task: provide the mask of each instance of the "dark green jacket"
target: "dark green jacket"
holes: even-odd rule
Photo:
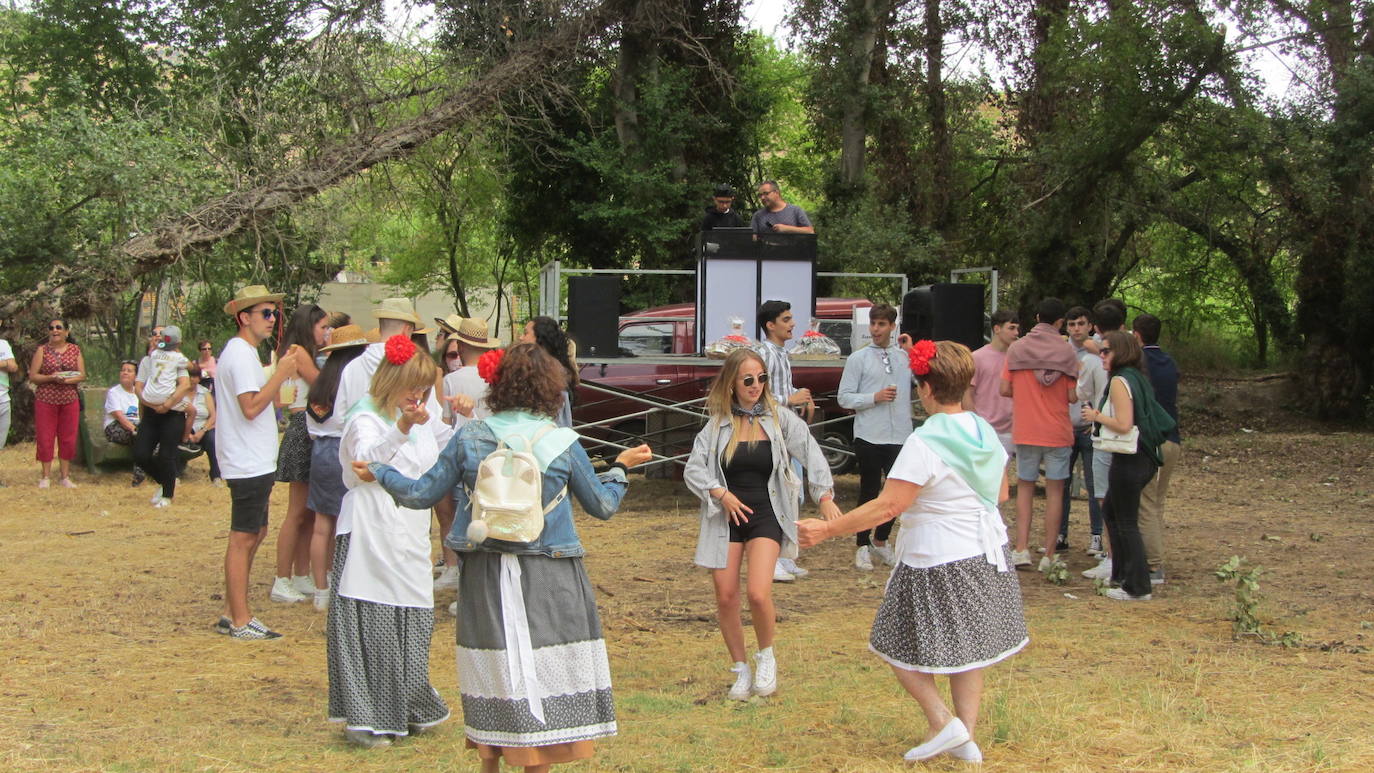
[[[1134,422],[1139,429],[1138,451],[1143,451],[1152,459],[1157,466],[1162,466],[1162,457],[1160,448],[1167,435],[1176,425],[1175,421],[1156,400],[1153,389],[1142,372],[1130,366],[1111,372],[1111,377],[1122,376],[1130,387],[1133,403]],[[1105,392],[1098,409],[1102,411],[1110,397],[1110,386]]]

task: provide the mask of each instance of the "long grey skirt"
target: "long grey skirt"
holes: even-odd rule
[[[545,746],[614,735],[617,729],[607,656],[593,590],[580,558],[552,558],[541,556],[519,556],[520,582],[528,626],[543,722],[532,713],[523,681],[513,677],[507,646],[501,592],[502,554],[491,552],[462,553],[457,634],[457,663],[466,736],[475,743],[513,747]]]
[[[870,649],[889,663],[902,669],[933,673],[957,673],[991,665],[1017,652],[1029,643],[1016,571],[1000,572],[981,555],[926,568],[916,568],[900,563],[891,575],[871,632]],[[1003,550],[1009,568],[1014,565],[1004,545]]]
[[[433,609],[393,606],[338,596],[337,588],[348,553],[350,534],[336,536],[326,634],[329,687],[329,720],[344,723],[349,730],[365,730],[377,734],[407,735],[412,728],[421,729],[441,723],[450,716],[449,708],[429,682],[428,663],[431,637],[434,625]]]

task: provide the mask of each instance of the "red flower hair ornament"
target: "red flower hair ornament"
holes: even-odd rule
[[[409,361],[416,353],[418,347],[406,336],[397,333],[387,340],[385,346],[385,357],[391,364],[399,366]]]
[[[912,372],[918,376],[926,376],[930,371],[930,361],[937,356],[937,349],[935,343],[928,339],[922,339],[914,344],[909,353],[909,365]]]
[[[479,375],[487,384],[494,384],[498,377],[500,365],[505,354],[505,349],[492,349],[480,356],[477,365]]]

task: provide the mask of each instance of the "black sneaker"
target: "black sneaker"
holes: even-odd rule
[[[252,618],[244,627],[231,627],[230,638],[245,640],[264,640],[281,638],[282,634],[269,629],[256,618]]]
[[[1061,535],[1058,539],[1056,546],[1056,552],[1068,550],[1069,546],[1067,539]]]
[[[186,442],[178,444],[177,448],[181,451],[188,454],[198,454],[201,452],[201,448],[198,444],[190,442]]]

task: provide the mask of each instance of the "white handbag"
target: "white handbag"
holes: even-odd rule
[[[1139,433],[1139,427],[1133,424],[1127,433],[1117,433],[1099,422],[1092,438],[1093,449],[1111,453],[1124,454],[1133,454],[1137,452]],[[1103,414],[1110,417],[1114,417],[1114,411],[1110,398],[1105,401]],[[1127,388],[1129,393],[1129,382]]]

